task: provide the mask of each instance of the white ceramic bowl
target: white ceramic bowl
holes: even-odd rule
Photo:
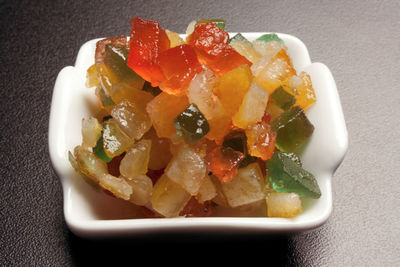
[[[331,180],[335,170],[340,165],[346,152],[348,144],[348,138],[343,114],[335,82],[328,68],[323,63],[312,63],[305,45],[298,38],[285,34],[278,34],[288,48],[288,52],[298,73],[303,70],[310,74],[316,95],[317,101],[307,112],[308,117],[315,127],[313,135],[302,156],[303,167],[313,173],[318,181],[322,194],[320,199],[303,201],[303,213],[291,219],[259,217],[237,217],[185,218],[131,219],[135,212],[131,204],[110,196],[86,183],[79,175],[75,173],[68,160],[68,152],[81,143],[81,119],[98,112],[97,101],[94,92],[94,88],[85,88],[86,71],[88,67],[94,63],[95,44],[98,39],[89,41],[80,48],[76,61],[75,66],[67,66],[60,71],[55,84],[51,107],[49,131],[49,139],[50,155],[53,166],[62,183],[64,198],[64,213],[66,222],[72,232],[83,237],[93,237],[123,236],[153,232],[182,231],[206,231],[283,233],[304,231],[315,228],[323,224],[328,218],[332,209],[332,201]],[[265,33],[242,33],[250,41]]]

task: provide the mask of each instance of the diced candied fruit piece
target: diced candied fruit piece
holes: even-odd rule
[[[110,112],[111,109],[115,104],[111,97],[105,92],[104,88],[100,85],[96,88],[95,93],[99,101],[100,107],[108,112]]]
[[[180,37],[178,33],[172,31],[165,29],[167,30],[165,30],[170,42],[170,48],[176,47],[177,46],[185,44],[185,41]]]
[[[88,68],[86,76],[86,84],[85,82],[86,87],[90,88],[91,87],[97,87],[100,83],[98,76],[97,69],[95,63]]]
[[[251,66],[252,63],[230,46],[226,46],[218,56],[207,57],[203,58],[199,57],[199,61],[205,65],[213,71],[215,75],[220,76],[226,74],[226,73],[243,65]]]
[[[248,60],[253,63],[257,62],[261,56],[254,48],[251,42],[250,42],[244,37],[239,33],[230,39],[229,43],[237,52],[243,56]]]
[[[255,124],[249,125],[247,129],[245,130],[247,138],[247,145],[249,153],[252,156],[259,157],[263,159],[263,160],[267,160],[271,158],[274,152],[275,148],[275,142],[277,134],[274,132],[272,132],[269,123],[264,120],[260,122]]]
[[[100,136],[96,144],[93,148],[93,153],[102,160],[108,163],[113,159],[111,158],[110,158],[104,150],[103,137],[103,131],[102,133],[101,131]]]
[[[96,64],[96,67],[100,84],[107,94],[108,95],[110,95],[111,89],[113,85],[117,84],[120,80],[118,76],[114,73],[112,69],[103,62],[102,63]]]
[[[129,80],[134,79],[141,80],[143,86],[144,80],[140,76],[135,73],[132,69],[127,66],[127,61],[129,52],[128,47],[124,47],[114,46],[108,43],[105,47],[104,60],[104,64],[108,66],[120,80]]]
[[[124,153],[120,155],[115,157],[110,161],[107,163],[108,173],[116,177],[118,177],[120,176],[120,172],[119,167],[120,169],[120,163],[123,158],[125,155],[125,153]]]
[[[151,142],[150,140],[142,139],[136,143],[129,149],[124,157],[121,161],[120,166],[120,172],[125,178],[132,179],[142,174],[146,174],[148,170],[148,164],[150,156]]]
[[[197,58],[196,54],[192,46],[188,45],[182,45],[169,49],[161,53],[158,57],[156,61],[160,67],[166,79],[159,84],[160,89],[170,94],[177,95],[184,95],[185,91],[193,77],[198,73],[204,70],[203,69]]]
[[[129,44],[130,50],[129,48],[128,66],[134,70],[138,74],[147,81],[151,82],[153,86],[158,86],[159,82],[165,79],[165,78],[160,68],[155,61],[160,53],[170,48],[170,42],[164,29],[160,26],[158,22],[136,18],[132,18],[131,23],[131,31]]]
[[[244,168],[241,168],[233,179],[227,182],[221,183],[222,189],[228,203],[232,207],[236,207],[255,202],[265,198],[265,181],[259,166],[257,163],[253,163]]]
[[[316,98],[314,90],[312,86],[311,78],[310,77],[307,73],[303,72],[302,72],[297,76],[293,76],[288,82],[288,86],[284,86],[283,89],[287,91],[290,94],[294,96],[296,100],[295,104],[300,106],[304,110],[308,109],[312,104],[316,102]]]
[[[305,170],[297,163],[290,158],[287,154],[277,151],[276,151],[271,159],[267,162],[267,166],[269,178],[269,182],[271,183],[273,188],[276,192],[280,192],[295,193],[302,197],[315,198],[319,198],[321,195],[320,189],[317,182],[315,178],[312,174]]]
[[[250,87],[252,80],[252,74],[250,69],[248,65],[243,65],[230,71],[222,76],[218,77],[213,87],[213,91],[216,96],[220,99],[221,103],[225,110],[225,112],[231,116],[237,112],[242,102],[244,97],[248,91]]]
[[[284,112],[284,110],[280,108],[273,102],[271,97],[270,97],[267,105],[266,112],[267,113],[270,115],[271,119],[271,121],[275,120],[278,117]]]
[[[174,121],[177,116],[189,105],[188,100],[186,96],[174,96],[163,92],[157,96],[151,101],[147,105],[146,109],[150,117],[157,134],[161,138],[170,138],[175,132]]]
[[[260,122],[265,112],[267,105],[269,96],[267,92],[263,89],[253,82],[250,87],[248,91],[244,97],[242,102],[238,111],[232,118],[233,125],[242,129],[246,129],[248,125]]]
[[[166,217],[175,217],[179,215],[179,214],[191,197],[191,195],[181,186],[170,179],[169,179],[167,175],[163,175],[156,183],[154,186],[152,195],[150,199],[151,204],[153,209],[162,215]]]
[[[195,104],[190,104],[187,108],[178,115],[175,120],[174,123],[177,133],[177,135],[184,136],[188,142],[192,144],[194,143],[206,135],[209,131],[209,125],[207,121],[203,115]]]
[[[76,146],[74,150],[74,155],[80,171],[85,175],[93,180],[93,181],[98,182],[100,177],[105,174],[107,173],[107,167],[106,163],[89,151],[84,149],[80,146]]]
[[[156,133],[153,127],[144,135],[143,139],[144,138],[148,139],[152,142],[149,161],[148,168],[152,170],[159,170],[165,168],[172,157],[172,155],[170,151],[170,143],[169,139],[165,138],[159,138]]]
[[[129,200],[134,204],[142,206],[147,204],[150,200],[153,188],[152,180],[147,176],[145,175],[139,175],[131,179],[126,179],[127,183],[131,186],[132,190],[132,193]]]
[[[95,147],[98,140],[101,135],[102,127],[101,125],[96,118],[92,117],[89,118],[86,118],[82,119],[82,131],[81,129],[82,135],[82,147],[86,149],[90,147]]]
[[[208,176],[210,177],[210,179],[214,185],[216,190],[216,195],[212,200],[213,202],[219,206],[223,207],[230,208],[225,195],[224,194],[222,190],[222,183],[218,177],[212,174]]]
[[[287,54],[285,49],[281,49],[271,60],[257,75],[255,78],[256,83],[271,94],[272,92],[280,86],[290,77],[297,74],[295,70],[288,55]]]
[[[280,109],[287,110],[293,105],[296,101],[295,97],[291,94],[287,92],[282,88],[284,87],[279,87],[271,94],[271,98],[274,104],[280,108]]]
[[[201,203],[198,202],[195,197],[192,197],[185,206],[183,210],[179,213],[179,216],[192,217],[211,217],[215,211],[215,208],[211,201],[208,201]]]
[[[227,135],[232,127],[231,120],[231,116],[228,115],[223,108],[222,106],[221,109],[219,113],[215,115],[212,119],[208,120],[209,126],[210,126],[210,130],[206,136],[205,137],[210,140],[213,140],[218,144],[222,143],[223,140],[225,135]]]
[[[187,95],[190,103],[196,104],[201,112],[203,113],[207,120],[211,119],[219,112],[221,108],[221,104],[217,96],[215,96],[212,90],[213,83],[215,82],[215,77],[212,71],[207,69],[202,72],[196,75],[192,80],[189,85],[187,89]]]
[[[192,195],[196,195],[207,173],[206,165],[203,159],[200,154],[188,145],[182,145],[178,151],[173,157],[166,168],[165,173],[171,180],[179,184],[188,192]]]
[[[279,38],[277,34],[275,33],[271,33],[269,34],[265,34],[257,38],[256,40],[265,42],[266,43],[273,41],[277,41],[278,42],[282,45],[284,44],[283,40]]]
[[[124,100],[118,104],[112,109],[111,114],[114,119],[119,124],[120,128],[132,138],[138,140],[150,129],[151,125],[151,121],[149,116],[145,110],[133,103],[127,100]]]
[[[121,154],[127,150],[134,143],[134,139],[130,138],[119,126],[117,122],[113,118],[103,122],[103,147],[108,157],[112,158]]]
[[[219,146],[209,153],[208,153],[206,157],[206,161],[208,166],[208,170],[218,177],[221,181],[225,182],[229,181],[236,175],[238,171],[238,167],[240,163],[244,158],[244,154],[238,151],[233,150],[229,147]]]
[[[101,40],[96,43],[95,58],[95,64],[102,63],[104,60],[106,45],[110,45],[110,44],[116,47],[127,47],[128,45],[127,37],[123,35],[121,36],[117,36],[104,39]]]
[[[214,24],[222,30],[225,30],[226,22],[224,19],[198,19],[195,26],[196,27],[201,24],[208,23],[212,23]]]
[[[263,57],[267,56],[267,57],[271,58],[282,49],[286,47],[278,41],[273,41],[267,42],[259,40],[256,40],[252,42],[253,47],[257,53],[261,55]]]
[[[217,194],[216,189],[214,184],[211,180],[210,176],[207,175],[204,179],[203,183],[202,183],[198,192],[196,196],[195,196],[199,203],[203,203],[206,201],[213,199]]]
[[[272,192],[267,195],[266,201],[267,203],[267,217],[273,217],[290,218],[295,216],[301,213],[302,209],[301,200],[297,194],[293,193],[282,193]]]
[[[288,110],[283,113],[271,123],[271,127],[272,131],[277,132],[276,147],[282,151],[287,152],[295,152],[301,150],[303,146],[309,139],[314,131],[314,127],[308,119],[304,112],[302,108],[298,106],[295,106]]]
[[[109,174],[107,174],[100,177],[99,182],[100,186],[109,191],[115,196],[122,199],[127,200],[129,200],[131,196],[132,192],[132,188],[131,187],[126,180],[122,179],[124,178],[115,177]]]
[[[154,98],[152,94],[148,92],[144,91],[140,89],[143,85],[142,80],[135,84],[134,80],[124,81],[116,84],[112,86],[110,93],[113,102],[118,103],[123,102],[121,101],[127,100],[144,110],[148,102],[149,102]]]

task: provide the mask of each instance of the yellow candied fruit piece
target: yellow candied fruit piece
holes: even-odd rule
[[[134,143],[134,139],[129,137],[119,126],[117,122],[113,119],[109,119],[103,123],[103,146],[104,150],[108,157],[112,158],[121,154],[131,147]]]
[[[100,64],[96,64],[97,74],[98,72],[98,78],[101,85],[104,89],[108,95],[110,95],[112,86],[120,82],[120,80],[114,72],[104,63],[98,63]]]
[[[181,45],[185,44],[185,41],[180,37],[178,33],[168,30],[166,30],[166,33],[170,42],[170,48],[172,48]]]
[[[224,112],[224,109],[221,109],[219,114],[218,114],[208,121],[210,129],[206,136],[205,137],[210,140],[214,140],[215,142],[219,144],[223,142],[223,138],[228,134],[231,128],[231,116],[230,116]]]
[[[316,102],[316,98],[311,79],[309,75],[305,72],[301,72],[298,76],[294,76],[289,79],[283,88],[284,90],[293,95],[296,99],[295,105],[299,105],[304,110],[308,109],[310,106]]]
[[[148,139],[152,142],[149,161],[148,165],[148,168],[152,170],[159,170],[165,168],[169,162],[171,160],[172,156],[170,149],[170,140],[166,138],[159,138],[156,133],[153,127],[142,137]]]
[[[302,210],[301,199],[297,194],[293,193],[285,193],[269,192],[266,198],[267,206],[267,217],[277,217],[288,218],[293,217],[299,214]]]
[[[97,87],[100,83],[99,79],[98,78],[98,74],[97,69],[95,63],[88,68],[86,75],[87,78],[85,86],[89,88],[92,87]]]
[[[240,54],[253,63],[257,62],[260,58],[261,56],[254,48],[251,43],[245,40],[237,40],[230,45]]]
[[[257,75],[255,78],[256,83],[270,94],[272,93],[280,86],[289,78],[297,74],[288,55],[287,54],[285,49],[281,49],[271,60]]]

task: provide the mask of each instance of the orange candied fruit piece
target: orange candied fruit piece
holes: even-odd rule
[[[171,48],[161,53],[158,57],[156,61],[160,67],[166,79],[161,82],[159,86],[161,90],[170,94],[177,95],[184,95],[185,93],[184,89],[186,89],[192,79],[196,74],[201,72],[203,69],[197,58],[196,54],[193,48],[189,45],[181,45]]]
[[[163,74],[160,68],[155,61],[162,52],[170,48],[170,41],[164,29],[160,26],[158,22],[150,20],[145,20],[138,18],[132,18],[131,23],[131,29],[129,46],[130,46],[127,65],[144,79],[152,83],[153,86],[158,86],[160,81],[165,79]]]
[[[288,81],[286,86],[283,86],[283,89],[295,97],[296,101],[295,105],[299,105],[303,110],[307,110],[310,106],[316,102],[316,96],[312,84],[311,78],[306,72],[301,72],[298,77],[294,76],[290,79]],[[295,79],[295,82],[291,81]]]
[[[150,117],[157,134],[159,138],[170,138],[175,132],[174,121],[177,116],[190,104],[186,96],[178,96],[170,95],[166,92],[162,92],[147,104],[146,110]]]
[[[194,47],[200,62],[205,65],[215,73],[215,75],[220,76],[244,64],[251,66],[253,64],[232,48],[229,44],[229,34],[221,29],[213,23],[205,23],[197,26],[191,35],[188,35],[187,42]]]
[[[228,147],[219,146],[206,155],[205,159],[208,165],[208,170],[212,172],[216,176],[223,182],[227,182],[233,179],[233,177],[238,173],[238,167],[241,162],[245,157],[244,154],[239,151],[234,150]]]

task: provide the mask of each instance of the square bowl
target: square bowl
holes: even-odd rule
[[[303,212],[292,219],[242,216],[238,217],[226,214],[216,217],[194,218],[134,218],[138,210],[131,204],[108,195],[85,182],[73,169],[68,160],[68,151],[73,151],[74,147],[81,143],[81,119],[95,114],[100,111],[93,88],[85,88],[86,72],[88,67],[94,63],[94,56],[97,39],[86,42],[80,49],[74,66],[67,66],[60,71],[56,80],[51,105],[49,131],[49,143],[50,157],[54,168],[61,181],[64,200],[64,214],[66,222],[71,231],[80,236],[90,238],[123,236],[156,232],[179,231],[214,231],[276,233],[291,233],[309,230],[321,226],[328,218],[332,209],[332,198],[331,179],[336,169],[342,161],[347,150],[348,144],[347,131],[340,101],[335,82],[329,69],[323,63],[312,63],[306,47],[299,39],[291,35],[278,33],[279,37],[284,41],[295,68],[298,73],[305,71],[310,75],[317,99],[315,104],[306,111],[307,116],[315,128],[314,132],[307,146],[301,156],[304,168],[314,174],[320,187],[322,195],[319,199],[311,200],[303,200]],[[241,34],[251,41],[266,33],[254,32]],[[236,33],[230,33],[231,37]]]

